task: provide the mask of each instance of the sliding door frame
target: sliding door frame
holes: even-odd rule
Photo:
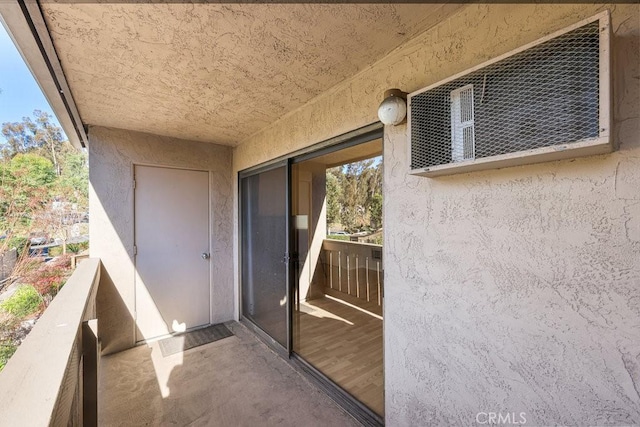
[[[294,267],[298,255],[291,252],[295,246],[292,219],[292,165],[327,154],[380,138],[384,140],[384,127],[380,121],[372,124],[285,155],[248,169],[238,172],[238,221],[239,263],[243,262],[242,244],[243,240],[242,219],[243,210],[242,201],[242,179],[283,166],[286,166],[286,208],[287,216],[286,220],[287,244],[286,252],[287,326],[287,347],[285,348],[258,326],[242,314],[243,305],[242,284],[242,269],[240,268],[239,292],[240,296],[239,307],[241,320],[263,341],[283,357],[289,360],[291,364],[300,370],[333,400],[364,425],[369,426],[380,426],[384,424],[383,418],[374,412],[308,362],[300,355],[294,352],[293,347],[295,291],[296,283],[296,271]]]
[[[338,384],[327,376],[319,369],[306,360],[303,355],[295,352],[292,341],[290,356],[291,361],[304,372],[333,400],[341,406],[362,424],[366,426],[377,426],[385,424],[383,418],[361,402]],[[379,128],[375,128],[368,132],[355,135],[343,141],[328,145],[297,155],[291,155],[291,165],[301,163],[312,159],[378,139],[382,139],[384,144],[384,130],[381,124]],[[290,282],[293,296],[298,284],[294,269],[290,269]],[[292,236],[288,239],[291,248],[296,248],[293,239],[293,229],[287,228]],[[292,317],[296,301],[291,300],[294,304],[290,308]],[[287,197],[292,199],[292,192]],[[296,326],[291,322],[292,327]]]
[[[285,214],[286,244],[285,253],[282,254],[286,271],[286,281],[285,285],[287,298],[286,305],[286,346],[284,346],[271,336],[253,321],[244,315],[243,310],[244,301],[243,288],[243,271],[242,266],[239,270],[239,294],[240,298],[239,305],[240,317],[244,324],[254,331],[259,337],[275,351],[283,356],[290,357],[293,343],[292,338],[292,315],[293,311],[291,305],[292,286],[291,249],[292,245],[291,238],[291,163],[290,159],[283,159],[281,160],[239,172],[238,177],[238,221],[239,231],[238,235],[239,249],[239,262],[241,267],[244,261],[243,244],[244,240],[243,219],[243,205],[242,180],[259,174],[283,167],[285,168]]]

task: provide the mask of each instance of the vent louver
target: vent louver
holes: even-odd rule
[[[609,16],[607,12],[582,22],[439,83],[408,95],[412,173],[428,176],[458,173],[494,167],[500,167],[608,152],[612,150],[609,135]]]
[[[451,145],[452,161],[457,162],[475,158],[475,138],[474,119],[473,96],[473,85],[468,85],[451,92]]]

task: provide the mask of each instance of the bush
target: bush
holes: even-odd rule
[[[33,286],[28,285],[20,286],[13,295],[0,304],[0,308],[11,315],[18,317],[25,317],[37,311],[43,302],[42,298],[38,292]]]
[[[76,253],[76,254],[84,250],[88,249],[89,245],[89,242],[81,242],[79,243],[69,243],[67,246],[67,250],[72,253]]]
[[[327,239],[338,240],[346,241],[350,241],[350,236],[346,235],[335,235],[331,234],[326,236]]]
[[[50,257],[54,257],[58,256],[62,254],[62,247],[60,246],[56,246],[54,247],[50,247],[48,253],[48,254]]]
[[[31,283],[40,295],[44,296],[48,295],[55,296],[66,280],[66,273],[62,270],[53,268],[51,269],[44,269],[40,271],[38,277],[34,280]]]
[[[66,255],[62,255],[56,258],[45,264],[45,268],[51,268],[68,270],[71,266],[71,255],[67,254]]]
[[[44,263],[44,258],[40,257],[25,257],[20,258],[19,263],[16,267],[15,275],[21,276],[26,275],[38,270]]]
[[[18,347],[10,343],[4,343],[0,343],[0,371],[2,371],[8,361],[15,352]]]
[[[383,238],[381,234],[372,238],[366,239],[366,243],[381,245],[383,245]]]
[[[45,301],[47,305],[51,298],[46,298],[55,296],[66,281],[71,265],[71,257],[68,255],[59,256],[47,263],[42,263],[38,269],[34,270],[23,276],[23,283],[27,283],[33,286],[41,296],[45,297]]]
[[[9,248],[16,248],[18,256],[22,255],[26,249],[27,250],[28,250],[29,244],[29,240],[25,237],[11,236],[8,241],[7,246]]]

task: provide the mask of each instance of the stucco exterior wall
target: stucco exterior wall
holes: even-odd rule
[[[109,353],[132,347],[135,342],[134,258],[133,253],[134,236],[133,181],[133,168],[135,164],[162,166],[209,171],[211,196],[210,220],[211,238],[212,322],[217,323],[233,319],[232,215],[231,148],[109,128],[91,127],[89,134],[90,191],[89,198],[91,217],[90,226],[91,256],[100,258],[104,264],[98,298],[98,311],[100,333],[104,352]]]
[[[613,100],[613,137],[618,149],[613,154],[432,179],[409,176],[406,125],[385,129],[384,157],[385,357],[386,425],[467,425],[488,420],[478,412],[511,414],[531,425],[639,424],[640,420],[640,87],[640,7],[636,5],[494,5],[469,5],[455,15],[392,52],[382,60],[251,137],[234,150],[233,173],[243,169],[374,122],[383,91],[394,86],[412,92],[607,9],[612,10]]]

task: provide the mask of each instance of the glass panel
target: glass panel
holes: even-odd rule
[[[286,166],[284,166],[241,179],[242,227],[242,315],[249,319],[286,348],[287,344],[287,295],[285,254],[287,250]]]
[[[337,384],[378,414],[384,414],[383,377],[382,307],[383,302],[382,213],[382,140],[376,140],[324,155],[292,165],[292,216],[293,240],[298,257],[295,267],[295,297],[293,350]]]

